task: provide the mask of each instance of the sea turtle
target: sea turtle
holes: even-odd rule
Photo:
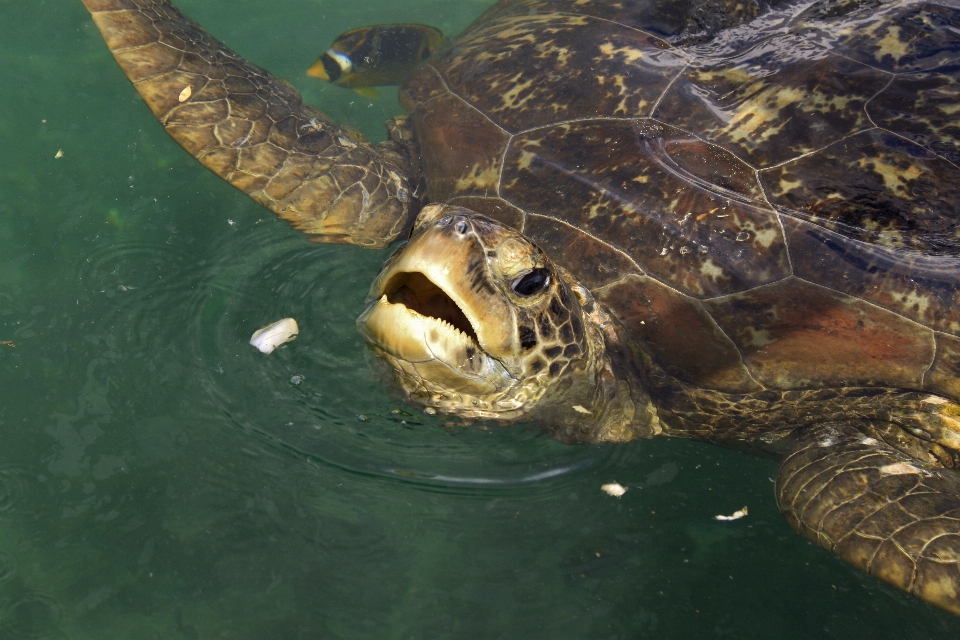
[[[782,0],[769,4],[729,0],[502,0],[405,78],[399,95],[409,115],[389,122],[390,141],[377,146],[306,105],[291,86],[240,58],[163,0],[84,0],[120,65],[171,136],[210,169],[318,241],[380,247],[410,235],[377,276],[359,328],[411,401],[426,410],[498,422],[535,421],[563,442],[618,442],[661,435],[699,439],[781,457],[775,496],[791,526],[850,563],[955,614],[960,614],[960,334],[960,34],[960,10],[946,3],[897,0]]]

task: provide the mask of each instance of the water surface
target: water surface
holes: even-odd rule
[[[121,75],[78,0],[0,1],[0,337],[16,346],[0,345],[0,638],[674,638],[928,638],[960,635],[959,621],[853,570],[795,535],[781,519],[772,494],[775,463],[692,442],[654,441],[617,446],[565,447],[524,426],[501,429],[463,428],[415,413],[385,391],[371,371],[353,323],[373,275],[388,253],[312,244],[199,166],[168,138]],[[380,140],[383,119],[400,111],[393,91],[376,101],[308,79],[303,72],[334,35],[349,27],[384,21],[427,21],[453,34],[489,6],[482,0],[285,0],[181,0],[182,8],[245,56],[294,82],[308,100]],[[287,315],[301,322],[299,340],[266,357],[245,344],[255,328]],[[615,480],[630,488],[621,500],[603,495],[599,486]],[[750,516],[729,524],[712,520],[746,505]]]

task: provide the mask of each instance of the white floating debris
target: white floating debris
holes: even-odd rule
[[[64,153],[62,149],[59,149],[55,155],[55,159],[58,159],[63,157],[64,155]]]
[[[580,405],[574,405],[572,408],[576,411],[583,414],[592,414],[592,412],[584,407]]]
[[[269,354],[279,346],[295,339],[299,332],[298,324],[294,318],[285,318],[263,327],[255,332],[250,339],[250,344],[258,348],[261,352]]]
[[[611,496],[618,497],[618,498],[625,494],[628,489],[617,482],[601,485],[601,490]]]
[[[189,85],[183,89],[179,95],[178,99],[181,104],[190,98],[192,94],[192,87]]]
[[[732,521],[740,519],[748,515],[748,508],[749,507],[745,506],[741,509],[736,511],[732,514],[728,516],[722,515],[717,515],[713,517],[719,521]]]

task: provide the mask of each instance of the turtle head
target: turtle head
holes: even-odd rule
[[[611,363],[603,330],[591,311],[595,306],[589,293],[549,259],[536,245],[515,230],[468,210],[442,205],[432,205],[422,210],[410,240],[387,261],[371,288],[369,305],[358,321],[359,330],[377,354],[389,365],[398,383],[411,400],[427,409],[469,418],[491,419],[502,422],[539,421],[563,440],[625,439],[602,434],[622,432],[635,417],[629,389],[620,387]]]

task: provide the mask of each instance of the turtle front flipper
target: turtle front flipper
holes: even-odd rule
[[[356,131],[334,123],[320,111],[303,103],[300,95],[291,85],[241,58],[172,6],[168,0],[83,0],[119,65],[172,138],[209,169],[305,233],[316,235],[315,241],[382,247],[397,238],[411,222],[414,205],[408,184],[409,170],[400,154],[372,146]]]
[[[794,448],[782,462],[777,476],[776,491],[781,512],[797,531],[857,567],[954,614],[960,615],[960,478],[952,471],[927,465],[846,425],[826,424],[810,428],[801,434]]]

